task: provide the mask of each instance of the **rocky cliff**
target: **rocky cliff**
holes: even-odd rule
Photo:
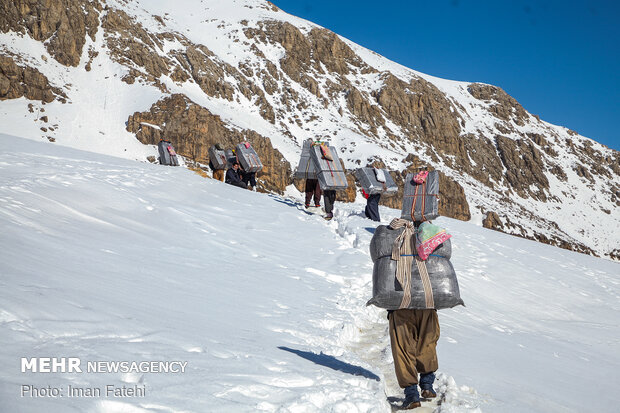
[[[423,167],[441,170],[441,214],[461,220],[474,219],[486,227],[585,253],[620,258],[617,229],[620,224],[620,156],[616,152],[565,128],[552,125],[531,114],[499,87],[477,83],[443,81],[399,66],[323,28],[287,14],[264,0],[204,1],[200,5],[183,0],[168,4],[121,0],[95,1],[65,0],[60,1],[0,0],[0,101],[24,99],[54,119],[54,139],[38,116],[32,126],[42,136],[61,143],[107,148],[110,140],[120,138],[117,155],[130,156],[126,149],[136,142],[154,146],[162,136],[173,141],[178,153],[201,168],[208,164],[208,148],[216,142],[229,147],[248,139],[257,150],[266,168],[259,176],[260,190],[281,193],[293,183],[292,172],[297,163],[302,141],[308,138],[328,139],[338,150],[347,170],[370,165],[389,168],[400,187],[407,172]],[[353,175],[349,173],[350,189],[339,194],[340,201],[353,201],[356,197]],[[400,209],[400,196],[382,199],[382,204]]]

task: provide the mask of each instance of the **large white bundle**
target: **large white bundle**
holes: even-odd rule
[[[243,168],[245,172],[258,172],[262,170],[263,166],[258,155],[249,142],[244,142],[246,143],[241,143],[236,146],[236,153],[238,160]]]
[[[358,168],[355,172],[355,176],[366,193],[371,194],[376,194],[378,193],[387,196],[395,195],[398,191],[398,187],[387,170],[385,169],[378,169],[367,167],[363,168]],[[379,180],[383,178],[383,182]]]
[[[338,157],[337,151],[335,147],[324,144],[322,145],[316,144],[311,145],[310,155],[313,161],[319,183],[322,190],[337,190],[346,189],[348,186],[345,171]],[[327,151],[329,155],[327,155],[322,151]]]
[[[427,260],[423,261],[430,283],[425,286],[424,275],[420,273],[418,256],[413,258],[411,269],[411,281],[409,291],[411,298],[407,306],[402,308],[419,309],[433,308],[438,309],[451,308],[458,305],[463,305],[455,272],[450,260],[451,254],[451,243],[448,239],[436,249]],[[394,242],[403,232],[405,228],[393,229],[388,226],[380,225],[376,230],[370,245],[370,253],[374,264],[373,273],[373,297],[366,305],[373,305],[390,310],[401,309],[405,292],[397,277],[397,261],[392,259],[392,253]],[[433,306],[428,306],[431,301]]]
[[[295,172],[294,177],[301,179],[317,179],[317,173],[315,169],[314,161],[312,160],[310,155],[312,140],[310,139],[303,142],[302,151],[299,164]]]
[[[426,221],[434,219],[439,216],[438,208],[439,192],[439,176],[438,171],[431,171],[426,178],[424,183],[416,183],[414,180],[414,174],[411,173],[407,174],[404,185],[404,191],[401,218],[416,221]]]

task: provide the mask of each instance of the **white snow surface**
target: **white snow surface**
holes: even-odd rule
[[[365,306],[372,289],[372,264],[367,247],[377,224],[362,217],[363,203],[337,204],[335,218],[329,222],[300,208],[300,194],[290,187],[287,197],[259,194],[200,177],[187,169],[153,165],[0,134],[3,154],[0,164],[0,274],[0,410],[8,412],[390,412],[387,398],[402,395],[394,377],[385,310]],[[473,224],[440,217],[436,222],[453,234],[453,261],[466,307],[440,311],[439,370],[436,385],[442,403],[434,412],[617,412],[617,388],[620,383],[620,264],[479,228]],[[78,357],[82,361],[187,361],[185,373],[21,373],[21,357]],[[145,397],[105,397],[105,386],[145,386]],[[22,385],[63,389],[65,397],[22,397]],[[68,386],[104,389],[101,397],[67,397]],[[384,225],[400,212],[381,207]]]

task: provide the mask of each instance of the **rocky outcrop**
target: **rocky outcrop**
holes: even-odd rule
[[[162,88],[159,82],[160,76],[170,73],[170,59],[160,56],[157,50],[161,50],[163,46],[162,42],[158,37],[147,32],[142,26],[127,15],[124,11],[115,9],[108,9],[103,19],[102,24],[105,39],[112,58],[119,63],[133,70],[125,80],[132,83],[136,76],[140,76],[145,80]]]
[[[546,235],[537,230],[531,231],[527,231],[522,225],[512,222],[508,217],[503,217],[503,227],[495,226],[493,229],[504,232],[511,235],[515,235],[524,238],[565,249],[595,256],[600,256],[590,248],[575,240],[571,240],[563,239],[555,235]],[[552,227],[559,231],[557,223],[550,221],[538,218],[539,225],[542,227]],[[530,220],[535,216],[532,211],[521,210],[523,216],[530,217]]]
[[[484,228],[498,230],[502,230],[504,227],[497,213],[493,211],[490,211],[485,218],[482,223]]]
[[[394,180],[401,188],[398,195],[381,199],[382,205],[400,209],[405,174],[425,166],[441,169],[440,182],[440,214],[468,221],[470,207],[460,177],[467,182],[467,188],[485,194],[477,197],[475,207],[487,212],[485,226],[556,245],[588,252],[565,229],[552,225],[554,217],[527,210],[537,203],[570,201],[585,187],[597,196],[599,219],[614,215],[613,206],[620,207],[620,156],[572,132],[549,126],[527,113],[517,101],[497,87],[478,83],[454,87],[447,95],[431,82],[413,72],[379,72],[356,54],[356,49],[331,31],[309,26],[299,27],[276,18],[230,25],[224,18],[217,24],[218,42],[231,42],[230,47],[245,57],[230,59],[190,40],[188,32],[176,32],[166,27],[170,16],[149,16],[147,11],[125,7],[126,1],[110,3],[100,0],[0,0],[0,32],[19,32],[41,42],[58,62],[70,66],[82,65],[87,72],[101,60],[111,59],[123,67],[122,81],[157,87],[164,97],[148,111],[131,115],[127,127],[144,143],[155,144],[162,136],[173,140],[179,153],[198,164],[208,163],[207,147],[216,142],[228,147],[248,138],[264,161],[260,190],[280,192],[291,182],[290,167],[268,138],[225,122],[184,95],[169,95],[188,86],[202,98],[247,113],[258,113],[280,137],[299,144],[300,134],[324,138],[351,136],[351,146],[340,156],[347,165],[391,166]],[[14,49],[0,47],[0,99],[26,98],[46,102],[65,99],[63,91],[55,87],[32,65],[40,56],[23,59],[8,52]],[[354,146],[357,138],[395,153],[390,159],[359,159]],[[347,173],[349,188],[338,193],[338,201],[353,201],[357,193],[353,175]],[[99,26],[103,29],[104,49],[93,43],[84,51],[89,38],[94,40]],[[270,3],[259,0],[249,8],[263,8],[266,14],[278,9]],[[40,118],[42,132],[52,131],[57,127]],[[531,225],[520,219],[522,227],[508,219],[527,215]],[[415,151],[425,162],[413,155],[406,152]],[[70,94],[70,84],[62,88]],[[250,125],[245,119],[237,124]]]
[[[524,198],[529,197],[545,202],[548,199],[544,191],[549,189],[549,183],[544,173],[544,163],[540,151],[530,142],[523,140],[514,140],[500,136],[495,137],[496,142],[501,161],[506,169],[505,178],[509,186],[520,196]]]
[[[94,40],[99,24],[99,13],[102,7],[98,1],[84,0],[0,0],[0,31],[5,32],[12,31],[26,34],[36,40],[43,42],[49,53],[60,63],[67,66],[78,66],[87,35]]]
[[[409,139],[415,142],[422,142],[430,145],[440,153],[462,157],[465,153],[462,141],[459,137],[460,131],[459,119],[452,105],[447,99],[435,86],[421,78],[414,78],[408,83],[387,72],[382,75],[383,85],[379,91],[374,94],[376,101],[386,114],[389,120],[397,124],[409,135]]]
[[[439,174],[440,179],[439,181],[440,187],[439,210],[440,215],[464,221],[468,221],[471,219],[470,208],[463,187],[457,182],[441,172]]]
[[[13,56],[5,55],[0,55],[0,100],[15,99],[23,96],[32,100],[37,100],[48,103],[58,98],[64,101],[66,96],[61,89],[51,86],[47,78],[36,69],[25,65],[21,63],[17,64]]]
[[[487,102],[491,105],[489,109],[492,114],[499,119],[505,121],[514,121],[518,126],[523,126],[529,117],[527,113],[519,103],[502,89],[495,86],[478,83],[469,84],[468,90],[471,95],[477,99]]]
[[[216,57],[207,47],[193,43],[180,33],[168,32],[153,34],[146,31],[143,26],[121,10],[109,9],[103,20],[106,42],[114,60],[130,69],[128,74],[122,79],[126,82],[132,84],[138,79],[151,83],[166,93],[167,89],[159,80],[162,75],[170,76],[176,83],[183,83],[189,80],[195,82],[207,96],[233,101],[242,96],[259,108],[261,116],[271,123],[275,123],[275,113],[262,88],[250,80],[238,69]],[[165,42],[174,42],[177,47],[164,55]],[[179,43],[183,48],[178,48]]]
[[[330,74],[338,75],[343,82],[343,77],[351,72],[351,67],[360,68],[365,74],[375,70],[367,65],[334,33],[325,29],[313,28],[306,37],[298,28],[287,22],[271,21],[265,21],[260,23],[258,28],[250,28],[244,29],[245,36],[249,39],[256,39],[264,43],[276,43],[282,46],[286,52],[279,62],[282,69],[291,79],[307,89],[317,97],[322,97],[317,82],[312,74],[325,74],[324,66]]]
[[[270,140],[251,130],[238,130],[228,127],[219,116],[213,114],[208,110],[194,103],[184,95],[175,94],[159,101],[153,105],[148,112],[137,112],[130,116],[127,123],[127,130],[136,134],[137,139],[144,144],[157,144],[161,138],[166,138],[174,144],[177,153],[197,163],[209,164],[208,149],[214,144],[218,143],[227,148],[233,148],[242,141],[249,141],[257,152],[264,166],[263,170],[257,174],[258,185],[257,189],[264,192],[269,191],[280,193],[292,182],[290,165],[278,150],[274,149]]]

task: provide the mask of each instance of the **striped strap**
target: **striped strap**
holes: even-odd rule
[[[412,221],[416,221],[415,216],[415,207],[417,202],[419,185],[416,185],[415,188],[415,192],[413,196],[413,199],[411,209],[411,215]]]
[[[426,181],[422,183],[422,196],[421,215],[421,221],[426,221],[424,213],[426,206]]]
[[[411,208],[411,217],[413,221],[417,221],[415,217],[415,208],[417,203],[418,197],[421,197],[421,206],[420,213],[421,219],[418,221],[425,221],[426,219],[425,215],[426,203],[426,199],[427,195],[434,196],[438,198],[438,194],[427,194],[427,185],[426,181],[421,184],[416,184]],[[418,193],[421,186],[422,190],[421,193]]]
[[[258,159],[257,155],[253,154],[250,154],[250,156],[254,164],[253,165],[254,168],[258,168],[260,165],[260,161]]]
[[[334,166],[336,170],[336,175],[340,186],[345,186],[346,178],[343,181],[344,171],[341,171],[335,163],[335,159],[334,162]]]
[[[399,309],[407,308],[411,301],[411,272],[413,257],[413,242],[414,228],[412,222],[402,219],[396,218],[391,221],[389,226],[393,229],[404,227],[404,231],[400,234],[394,242],[392,248],[392,259],[397,261],[396,277],[403,289],[403,297]]]
[[[416,257],[416,264],[421,278],[424,291],[425,295],[425,303],[427,309],[431,309],[435,307],[433,294],[430,279],[425,261],[423,261]]]

